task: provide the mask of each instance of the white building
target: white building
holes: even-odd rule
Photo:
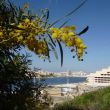
[[[102,69],[101,71],[97,71],[94,73],[90,73],[92,74],[88,75],[87,79],[88,83],[86,84],[93,86],[110,86],[110,67],[109,67],[105,69]]]
[[[38,71],[34,71],[36,77],[40,77],[43,76],[48,77],[49,76],[53,76],[55,74],[52,72],[50,72],[42,70],[36,70]]]

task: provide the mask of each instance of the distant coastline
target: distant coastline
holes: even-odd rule
[[[76,77],[82,77],[87,78],[87,76],[42,76],[38,77],[35,78],[62,78],[73,77],[76,78],[74,77],[78,78]]]
[[[36,78],[39,77],[37,78],[42,77],[51,78],[58,77],[56,78],[63,77],[87,77],[87,73],[86,73],[82,71],[76,72],[66,71],[68,72],[50,72],[46,71],[41,70],[33,72],[35,73],[35,76]]]

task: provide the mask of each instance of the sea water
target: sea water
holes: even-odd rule
[[[58,78],[54,77],[56,78],[45,78],[45,83],[48,85],[53,85],[64,84],[71,83],[69,84],[74,83],[80,83],[86,81],[86,77],[56,77]]]

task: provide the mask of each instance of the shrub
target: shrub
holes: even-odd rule
[[[63,104],[57,104],[59,105],[55,106],[54,110],[110,110],[110,87],[105,87],[107,88],[99,89],[99,90],[87,93],[84,94],[80,96],[78,96],[74,99],[67,102],[61,103]]]

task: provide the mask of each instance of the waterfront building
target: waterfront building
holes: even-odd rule
[[[87,84],[93,86],[110,86],[110,67],[107,67],[109,68],[103,69],[101,71],[97,71],[94,73],[90,73],[92,74],[88,75],[87,80],[88,81]]]

